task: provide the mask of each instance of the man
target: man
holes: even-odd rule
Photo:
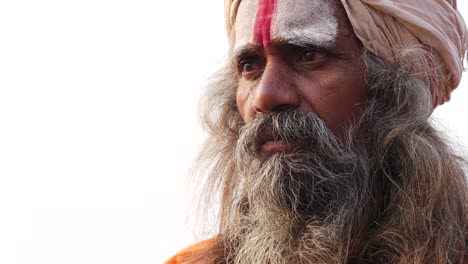
[[[209,208],[214,197],[220,196],[219,228],[215,237],[186,249],[166,263],[360,263],[468,263],[467,244],[468,233],[467,184],[464,171],[466,163],[451,150],[447,142],[428,120],[435,107],[449,100],[450,92],[459,85],[467,43],[467,29],[452,0],[226,0],[226,16],[230,47],[230,60],[208,88],[202,102],[202,119],[210,136],[196,164],[198,175],[207,174],[201,202]]]

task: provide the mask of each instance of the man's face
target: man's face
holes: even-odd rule
[[[365,68],[361,55],[360,45],[347,21],[341,6],[329,0],[245,0],[240,4],[235,30],[234,58],[237,65],[239,81],[236,99],[238,108],[245,123],[249,123],[257,114],[294,110],[305,113],[312,112],[318,115],[338,138],[344,137],[346,129],[359,115],[366,97],[367,88],[365,76]],[[270,153],[289,149],[290,145],[285,142],[271,138],[266,140],[260,147],[263,152]]]

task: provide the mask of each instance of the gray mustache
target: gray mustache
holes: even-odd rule
[[[238,148],[242,148],[252,154],[256,153],[259,145],[269,140],[281,140],[288,142],[300,141],[306,144],[316,145],[336,145],[337,141],[334,135],[328,128],[323,120],[314,113],[304,113],[296,111],[281,112],[264,114],[259,115],[241,128],[238,144]]]

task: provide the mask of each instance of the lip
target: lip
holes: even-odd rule
[[[260,148],[262,152],[269,153],[284,151],[289,150],[290,148],[290,144],[283,140],[268,140],[261,144]]]
[[[284,140],[280,137],[274,135],[273,131],[269,128],[265,128],[258,135],[255,143],[257,147],[257,150],[267,154],[270,154],[278,152],[289,152],[297,148],[301,145],[299,141],[290,141]]]
[[[282,152],[290,151],[298,147],[299,146],[299,142],[289,142],[289,143],[283,140],[268,140],[261,144],[260,146],[260,150],[265,153],[269,153]]]

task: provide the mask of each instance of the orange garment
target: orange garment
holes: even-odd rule
[[[183,264],[187,263],[186,261],[192,256],[202,254],[207,247],[211,245],[215,242],[216,238],[212,238],[198,243],[191,246],[183,250],[165,262],[164,264]]]
[[[166,264],[186,264],[188,259],[192,256],[196,255],[203,254],[204,251],[216,241],[216,238],[212,238],[198,243],[191,246],[183,250],[165,262],[163,263]],[[468,264],[468,256],[466,255],[462,259],[461,263],[466,264]],[[199,262],[201,263],[196,263],[199,264],[206,264],[208,263]]]

